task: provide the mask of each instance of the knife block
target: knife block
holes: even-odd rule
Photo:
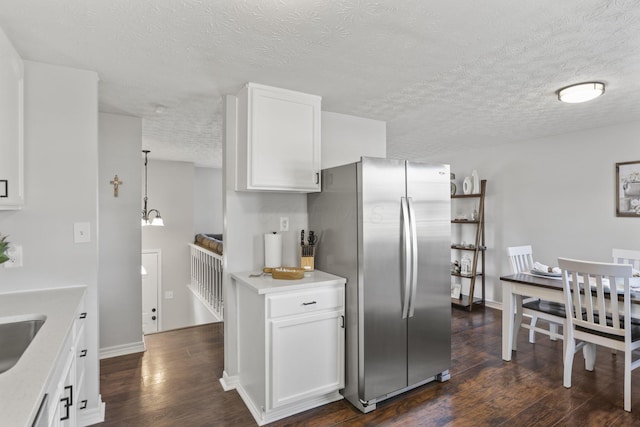
[[[315,246],[309,245],[302,245],[300,251],[300,266],[307,271],[314,271]]]

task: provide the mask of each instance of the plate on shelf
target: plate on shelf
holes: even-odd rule
[[[535,269],[530,269],[531,273],[544,276],[553,277],[559,278],[562,277],[562,273],[557,273],[539,270]]]

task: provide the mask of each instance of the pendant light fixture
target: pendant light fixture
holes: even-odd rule
[[[151,150],[141,150],[144,154],[145,183],[145,192],[143,202],[143,208],[142,212],[141,225],[144,226],[150,225],[155,226],[164,226],[164,223],[159,211],[156,209],[152,209],[148,210],[147,181],[147,174],[148,154]],[[150,217],[154,214],[153,218]]]
[[[580,103],[592,100],[602,95],[605,91],[605,85],[601,82],[587,82],[568,86],[559,90],[558,91],[558,99],[563,102],[568,103]]]

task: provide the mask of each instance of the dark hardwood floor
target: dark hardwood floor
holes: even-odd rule
[[[633,414],[623,411],[623,355],[612,355],[608,349],[598,349],[595,372],[585,372],[581,354],[576,355],[573,374],[573,388],[565,389],[562,385],[562,341],[553,342],[540,334],[535,345],[527,343],[528,330],[520,329],[518,349],[510,363],[501,360],[501,311],[479,308],[470,313],[453,308],[451,380],[444,383],[433,382],[379,404],[376,410],[368,414],[362,414],[345,401],[336,402],[269,424],[273,426],[582,426],[623,426],[640,425],[640,370],[633,374]],[[101,360],[101,393],[106,405],[106,426],[256,426],[255,421],[235,390],[224,393],[218,381],[223,369],[223,326],[221,322],[146,336],[147,352]]]

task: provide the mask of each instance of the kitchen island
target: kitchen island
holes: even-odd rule
[[[346,279],[317,270],[305,274],[304,278],[297,280],[277,280],[266,274],[255,277],[250,272],[231,274],[226,296],[225,321],[230,336],[225,336],[225,369],[221,383],[225,390],[236,389],[259,425],[268,423],[343,398],[338,391],[344,387],[344,289]]]

